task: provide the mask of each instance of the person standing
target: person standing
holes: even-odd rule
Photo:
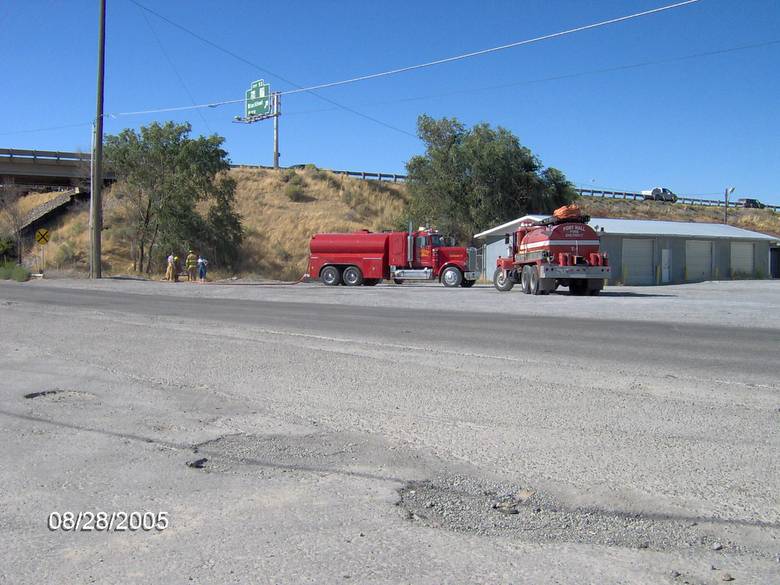
[[[172,253],[167,256],[167,266],[165,275],[164,280],[171,282],[173,281],[174,265],[174,256]]]
[[[173,281],[174,283],[178,282],[178,277],[181,270],[180,262],[178,256],[174,256],[173,263]]]
[[[185,265],[188,277],[188,282],[195,282],[196,278],[197,262],[197,257],[191,249],[188,254],[185,261]]]
[[[202,284],[206,282],[207,267],[208,263],[206,259],[199,255],[197,260],[198,272],[198,278],[200,283]]]

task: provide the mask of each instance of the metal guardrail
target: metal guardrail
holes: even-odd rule
[[[57,161],[90,161],[92,156],[88,153],[32,150],[16,149],[0,149],[0,158],[17,159],[23,159],[35,161],[40,160],[48,162]]]
[[[576,189],[579,195],[589,197],[597,197],[615,199],[645,200],[645,196],[641,193],[609,190],[603,190],[580,188]],[[669,203],[697,205],[716,207],[725,207],[725,201],[721,200],[702,199],[682,196],[678,196],[676,202],[664,202]],[[737,201],[729,201],[729,208],[743,208],[743,206]],[[776,205],[765,205],[765,209],[770,209],[774,211],[780,211],[780,206]]]
[[[337,174],[344,175],[365,180],[390,181],[395,182],[404,182],[408,176],[402,174],[364,171],[356,171],[340,170],[321,168],[317,167],[317,169]],[[264,169],[273,169],[273,166],[261,165],[235,164],[230,166],[233,168]],[[296,170],[308,168],[306,165],[292,165],[288,167],[279,167],[282,169],[290,169]]]

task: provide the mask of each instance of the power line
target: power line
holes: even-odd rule
[[[512,43],[455,56],[387,71],[324,84],[307,87],[302,87],[267,69],[263,68],[208,40],[133,0],[128,0],[133,3],[212,46],[268,74],[296,87],[296,89],[280,92],[284,95],[307,92],[342,109],[346,109],[364,117],[368,117],[313,92],[313,90],[353,83],[379,77],[386,76],[447,63],[530,44],[587,30],[601,27],[677,8],[698,2],[701,0],[688,0],[645,11],[611,19]],[[144,110],[140,111],[119,113],[114,115],[132,115],[158,113],[208,107],[216,107],[229,104],[243,102],[243,99],[214,102],[190,106]],[[386,125],[382,122],[369,117],[375,122]],[[408,135],[407,131],[399,130]]]
[[[647,61],[610,67],[557,75],[547,77],[487,86],[456,90],[434,94],[407,97],[390,100],[385,100],[359,104],[361,106],[391,105],[391,104],[425,100],[502,89],[506,89],[519,86],[569,79],[591,75],[621,71],[694,59],[780,44],[780,39],[770,41],[739,46],[663,59]],[[316,109],[286,112],[286,115],[300,115],[333,111],[332,107]]]
[[[161,40],[154,29],[146,13],[139,8],[139,11],[156,41],[161,52],[170,65],[180,84],[191,101],[192,105],[196,105],[196,101],[190,91],[183,78],[180,74],[174,63],[167,52]],[[214,133],[207,121],[200,108],[196,110],[199,116],[210,133]]]
[[[562,31],[485,49],[414,65],[394,69],[382,72],[365,75],[344,80],[326,83],[287,91],[282,94],[291,94],[343,85],[411,71],[475,57],[535,43],[617,23],[677,8],[698,2],[701,0],[687,0],[677,3],[645,11],[611,19]]]
[[[304,88],[298,84],[229,50],[217,44],[155,11],[141,4],[135,0],[129,0],[133,4],[173,26],[181,30],[214,48],[262,72],[278,79],[296,88],[300,91],[304,91],[317,98],[348,112],[388,128],[416,139],[416,135],[378,119],[358,111]],[[236,103],[244,99],[210,104],[202,104],[197,106],[198,108],[207,107],[215,107],[229,103]],[[159,113],[155,111],[135,112],[138,113]],[[159,111],[177,111],[173,109],[165,109]],[[128,113],[119,113],[118,115],[131,115]]]
[[[44,132],[79,127],[92,126],[92,121],[86,122],[67,124],[63,125],[46,127],[40,128],[17,130],[16,131],[0,132],[0,136]]]
[[[568,79],[590,75],[606,73],[658,65],[758,48],[780,44],[780,39],[765,42],[749,44],[686,55],[592,70],[558,75],[530,80],[524,80],[503,84],[458,90],[421,96],[413,96],[391,100],[385,100],[360,104],[362,106],[388,105],[390,104],[424,100],[498,89],[503,89],[525,85]],[[245,98],[231,100],[226,100],[191,106],[184,106],[132,112],[124,112],[120,114],[105,114],[109,116],[126,116],[153,113],[183,111],[198,108],[211,107],[244,102]],[[28,133],[42,132],[91,125],[91,121],[57,126],[4,132],[0,132],[0,136]],[[339,110],[335,107],[286,112],[286,115],[301,115],[334,111]]]

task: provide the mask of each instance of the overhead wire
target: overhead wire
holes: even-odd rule
[[[736,46],[710,51],[616,66],[564,74],[529,80],[523,80],[502,84],[472,88],[419,96],[413,96],[391,100],[385,100],[360,104],[360,106],[372,106],[425,100],[484,91],[488,91],[561,80],[597,74],[607,73],[670,63],[765,47],[780,44],[780,38],[763,42]],[[82,126],[89,126],[92,122],[85,122],[56,126],[5,132],[0,132],[0,136],[27,133],[43,132]],[[287,111],[285,115],[303,115],[339,110],[334,107],[295,111]],[[227,100],[201,105],[195,107],[214,107],[227,104],[243,103],[245,98]],[[181,106],[157,109],[153,112],[173,112],[190,110],[195,106]],[[123,112],[125,116],[150,113],[149,109],[135,112]],[[112,117],[118,114],[105,114]]]
[[[376,73],[364,75],[339,81],[324,83],[303,88],[282,92],[283,95],[334,87],[402,73],[458,61],[535,43],[617,23],[642,17],[678,8],[695,3],[702,0],[685,0],[681,2],[624,16],[598,22],[515,42],[418,64],[398,68]]]
[[[128,0],[136,5],[215,48],[295,87],[296,89],[279,92],[284,95],[306,92],[334,105],[341,109],[345,109],[383,125],[388,125],[381,121],[337,103],[330,99],[313,92],[318,89],[333,87],[434,66],[543,41],[646,16],[678,8],[702,1],[700,0],[687,0],[664,6],[569,29],[511,43],[436,60],[377,73],[306,87],[302,87],[272,71],[254,63],[229,50],[224,48],[134,0]],[[243,99],[227,100],[182,107],[150,109],[132,112],[122,112],[114,114],[119,116],[158,113],[208,107],[212,108],[245,101]],[[403,130],[388,126],[405,134],[411,134]]]
[[[191,101],[192,105],[196,105],[196,101],[193,96],[183,78],[165,48],[159,36],[154,29],[150,20],[145,11],[139,8],[139,11],[147,25],[159,48],[175,75],[184,91]],[[199,116],[210,133],[214,134],[214,132],[202,112],[201,108],[196,109]]]
[[[223,47],[182,25],[170,19],[150,8],[134,0],[128,0],[149,13],[218,50],[262,72],[278,79],[294,87],[341,109],[385,127],[416,139],[416,135],[372,116],[363,113],[329,98],[318,94],[311,90],[305,90],[298,84],[285,77],[251,61],[232,51]],[[198,105],[197,108],[210,107],[215,107],[229,103],[236,103],[245,101],[241,100],[228,100],[224,102]],[[132,115],[129,113],[117,113],[116,116],[127,115]],[[136,113],[158,113],[151,111],[145,111]],[[168,109],[164,111],[175,111]]]
[[[663,59],[646,61],[584,71],[563,74],[535,79],[523,80],[501,84],[463,89],[446,92],[371,102],[366,102],[358,105],[363,106],[390,105],[400,103],[425,100],[502,89],[568,79],[592,75],[621,71],[694,59],[780,44],[780,39],[769,41],[674,57]],[[333,111],[332,107],[308,110],[288,111],[285,115],[300,115]]]
[[[313,92],[313,89],[341,85],[455,61],[579,32],[677,8],[700,1],[690,0],[611,19],[512,43],[406,67],[306,88],[301,87],[288,79],[221,46],[134,0],[128,0],[143,11],[147,12],[222,52],[290,85],[298,89],[280,93],[285,94],[307,92],[322,100],[332,104],[334,108],[321,109],[298,112],[288,112],[289,115],[340,110],[346,110],[397,131],[415,137],[410,133],[336,102]],[[425,96],[409,97],[363,105],[378,105],[420,100],[497,89],[569,78],[592,74],[616,71],[754,48],[780,43],[777,39],[769,42],[741,46],[654,61],[649,61],[584,72],[566,74],[531,80],[527,80],[473,89],[461,90]],[[112,117],[167,113],[212,108],[245,102],[245,97],[197,104],[103,114]],[[60,127],[54,127],[2,133],[0,135],[28,132],[44,131]],[[148,19],[146,19],[163,53],[175,69],[163,48]],[[91,124],[90,123],[63,126],[68,127]]]
[[[14,131],[0,132],[0,136],[43,132],[80,127],[91,126],[93,122],[84,122],[37,128],[17,130]]]

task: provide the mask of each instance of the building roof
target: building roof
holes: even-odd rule
[[[760,240],[778,242],[780,238],[773,236],[724,224],[666,221],[634,219],[617,219],[592,217],[589,225],[601,233],[617,235],[634,236],[664,236],[718,239],[717,238],[752,240]],[[523,221],[544,219],[551,216],[545,215],[528,215],[477,234],[473,237],[478,239],[512,232]]]

